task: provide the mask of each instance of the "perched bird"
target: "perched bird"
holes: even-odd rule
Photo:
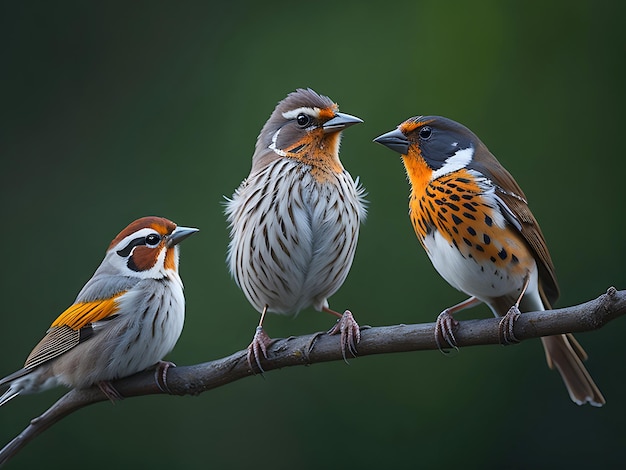
[[[524,193],[513,178],[475,134],[462,125],[447,118],[435,116],[419,116],[403,121],[397,129],[377,137],[375,141],[401,154],[411,186],[410,217],[417,236],[438,273],[455,288],[471,296],[465,301],[444,310],[437,319],[436,340],[441,345],[440,338],[453,347],[457,347],[453,332],[455,324],[454,313],[482,302],[488,305],[495,315],[502,318],[500,325],[504,343],[515,341],[512,324],[520,311],[539,311],[549,309],[559,295],[553,264],[540,228],[529,208]],[[587,358],[585,352],[571,334],[542,338],[548,364],[560,372],[572,400],[578,404],[604,405],[605,400],[581,361]]]
[[[178,273],[178,243],[198,230],[194,228],[180,227],[165,218],[145,217],[130,223],[110,244],[104,259],[91,278],[79,293],[74,303],[54,321],[44,337],[29,355],[23,368],[0,380],[0,386],[10,384],[9,388],[0,398],[0,406],[18,395],[41,391],[60,385],[76,388],[86,388],[96,383],[110,400],[121,398],[109,382],[135,373],[157,364],[157,379],[165,380],[168,364],[159,361],[172,350],[182,331],[184,319],[184,304],[183,285]]]
[[[227,259],[230,272],[250,303],[261,314],[260,321],[248,350],[248,361],[251,368],[253,359],[261,372],[260,354],[267,358],[267,348],[272,341],[262,328],[266,312],[294,314],[309,306],[335,315],[340,319],[328,334],[340,333],[342,351],[345,357],[346,348],[353,353],[360,338],[359,327],[349,310],[341,314],[329,309],[328,298],[338,290],[348,275],[356,249],[360,224],[365,216],[363,189],[344,168],[339,159],[341,132],[349,126],[363,122],[359,118],[339,112],[334,102],[310,89],[297,89],[278,104],[258,136],[250,174],[227,201],[226,213],[230,229],[230,241]]]

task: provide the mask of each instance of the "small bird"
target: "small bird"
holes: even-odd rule
[[[436,340],[441,349],[440,338],[452,347],[457,347],[453,330],[457,323],[452,314],[482,302],[488,305],[496,317],[502,317],[500,326],[503,343],[514,342],[513,324],[520,311],[542,311],[550,308],[559,295],[553,264],[540,228],[528,206],[526,197],[514,179],[475,134],[459,123],[440,116],[417,116],[404,121],[397,129],[377,137],[375,141],[401,154],[411,187],[409,207],[410,217],[416,234],[435,268],[448,283],[471,297],[463,302],[444,310],[437,319]],[[571,398],[575,403],[601,406],[606,402],[582,362],[587,356],[572,334],[542,337],[548,365],[560,372]]]
[[[279,102],[258,136],[250,173],[226,203],[226,213],[230,229],[230,241],[227,258],[230,272],[252,306],[261,314],[260,321],[248,350],[247,360],[251,369],[253,360],[262,373],[260,355],[266,358],[271,339],[263,329],[265,313],[294,314],[310,306],[340,318],[329,334],[341,333],[341,350],[345,359],[346,347],[353,355],[360,338],[359,327],[350,311],[339,314],[329,308],[328,298],[340,288],[347,276],[355,254],[360,225],[366,214],[363,189],[344,168],[338,158],[342,130],[363,120],[338,111],[338,106],[332,100],[309,89],[298,89]]]
[[[172,222],[162,217],[144,217],[133,222],[118,234],[109,246],[104,259],[91,278],[79,293],[74,303],[54,321],[44,337],[35,347],[27,358],[23,368],[0,380],[0,386],[10,384],[9,388],[0,398],[0,406],[20,394],[34,393],[60,385],[76,388],[87,388],[96,383],[111,401],[122,398],[109,382],[136,373],[157,364],[157,384],[165,383],[167,368],[173,364],[160,361],[172,350],[182,331],[184,320],[184,304],[183,285],[178,273],[178,243],[199,230],[194,228],[178,227]]]

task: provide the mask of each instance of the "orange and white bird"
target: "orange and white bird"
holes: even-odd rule
[[[164,380],[168,364],[160,361],[172,350],[183,329],[185,302],[182,282],[178,272],[179,249],[177,244],[198,230],[194,228],[180,227],[165,218],[157,217],[145,217],[133,222],[120,232],[111,243],[101,264],[77,296],[76,301],[54,321],[44,337],[31,352],[22,369],[0,380],[0,387],[9,383],[9,388],[0,398],[0,406],[18,395],[42,391],[58,385],[63,385],[74,388],[85,388],[96,383],[110,400],[121,398],[109,382],[136,373],[157,364],[157,379]]]
[[[330,309],[328,299],[340,288],[347,276],[355,254],[360,225],[365,216],[364,191],[345,169],[339,158],[341,132],[348,127],[363,121],[358,118],[341,112],[332,100],[309,89],[297,89],[278,104],[258,136],[250,173],[228,201],[226,212],[230,228],[230,242],[227,261],[231,273],[248,300],[262,316],[248,351],[248,361],[251,368],[253,360],[262,372],[260,354],[267,359],[267,348],[272,341],[262,328],[266,312],[294,314],[309,306],[341,318],[329,334],[341,333],[341,347],[345,358],[346,349],[353,353],[360,338],[359,328],[350,311],[340,314]]]
[[[459,123],[440,116],[417,116],[404,121],[396,129],[378,137],[374,140],[401,154],[411,186],[410,216],[415,232],[436,270],[452,286],[470,296],[468,300],[444,310],[437,319],[436,340],[439,345],[442,341],[455,348],[454,328],[457,323],[452,314],[480,303],[486,303],[497,317],[502,317],[501,330],[505,342],[515,341],[512,331],[513,321],[521,311],[549,310],[558,297],[559,291],[552,261],[539,225],[528,207],[526,196],[513,178],[475,134]],[[572,334],[542,337],[548,365],[559,370],[571,398],[577,404],[603,405],[605,400],[582,362],[587,356]]]

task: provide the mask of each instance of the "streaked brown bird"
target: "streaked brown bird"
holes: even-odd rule
[[[461,124],[440,116],[417,116],[404,121],[397,129],[377,137],[375,141],[401,154],[411,186],[410,203],[410,217],[417,236],[438,273],[452,286],[470,296],[467,300],[444,310],[437,319],[436,339],[441,348],[442,340],[452,347],[457,347],[453,330],[457,323],[453,316],[456,312],[483,302],[488,305],[497,317],[502,317],[500,325],[504,343],[514,341],[513,324],[520,311],[538,311],[549,309],[559,295],[553,264],[540,228],[528,206],[526,197],[514,179],[475,134]],[[571,334],[542,338],[548,365],[559,370],[572,400],[579,405],[588,403],[601,407],[606,401],[583,364],[587,355]]]
[[[109,382],[157,365],[156,383],[165,385],[166,371],[171,364],[160,360],[174,348],[183,328],[185,304],[182,281],[178,273],[179,256],[178,243],[199,230],[178,226],[169,220],[159,217],[144,217],[133,222],[118,234],[110,244],[104,259],[91,278],[79,293],[74,303],[53,322],[43,338],[30,353],[22,369],[0,380],[0,386],[9,384],[9,388],[0,398],[0,406],[18,395],[42,391],[57,385],[64,385],[74,388],[85,388],[95,384],[112,400],[122,398]]]
[[[227,261],[231,273],[248,300],[261,315],[258,327],[248,350],[248,361],[251,368],[253,361],[262,372],[260,356],[267,358],[267,348],[272,341],[262,328],[266,313],[294,314],[310,306],[340,318],[329,334],[341,333],[341,348],[345,359],[346,350],[354,353],[360,338],[359,328],[350,310],[340,314],[330,309],[328,299],[340,288],[347,276],[355,254],[360,225],[366,214],[363,189],[344,168],[339,158],[340,135],[344,129],[363,120],[338,111],[338,106],[332,100],[309,89],[298,89],[279,102],[258,136],[250,173],[228,201],[226,211],[230,229],[230,240]]]

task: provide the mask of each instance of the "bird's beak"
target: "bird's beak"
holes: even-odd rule
[[[383,145],[403,155],[407,155],[409,147],[409,142],[405,135],[398,129],[394,130],[379,136],[373,141]]]
[[[179,226],[167,237],[167,246],[171,247],[176,245],[193,234],[199,231],[199,229]]]
[[[364,122],[360,118],[348,114],[337,112],[334,117],[325,123],[322,128],[323,128],[324,133],[332,133],[341,131],[349,126]]]

